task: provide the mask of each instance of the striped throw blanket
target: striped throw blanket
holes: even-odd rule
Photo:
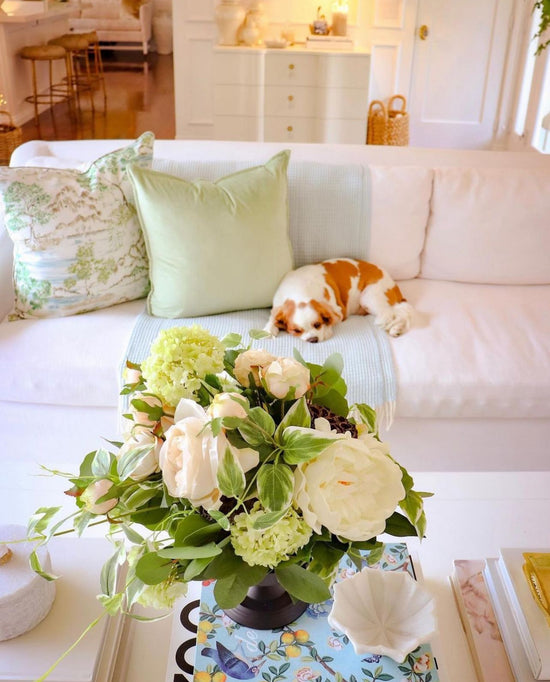
[[[391,348],[387,335],[376,326],[370,316],[352,316],[337,327],[333,338],[318,344],[311,344],[282,332],[278,337],[252,341],[252,347],[264,349],[279,357],[293,357],[293,348],[297,349],[306,361],[322,365],[328,356],[336,352],[342,354],[344,361],[343,377],[348,387],[348,403],[366,403],[377,409],[380,424],[388,427],[392,421],[396,396],[396,385]],[[250,340],[248,333],[250,329],[262,329],[268,320],[269,309],[234,312],[195,318],[175,319],[158,318],[142,313],[138,318],[131,335],[125,357],[134,362],[141,362],[148,356],[150,347],[161,330],[176,326],[188,326],[199,324],[217,337],[222,338],[229,333],[240,333],[246,346]]]

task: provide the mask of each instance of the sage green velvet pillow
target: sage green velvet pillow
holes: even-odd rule
[[[238,310],[271,306],[273,295],[281,279],[293,266],[289,229],[287,185],[287,169],[290,151],[282,151],[264,165],[242,170],[213,182],[202,180],[193,182],[133,165],[129,171],[149,258],[151,289],[148,299],[149,314],[169,318],[198,316]]]

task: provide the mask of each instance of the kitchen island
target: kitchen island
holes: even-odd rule
[[[5,0],[0,9],[0,93],[4,95],[7,102],[5,108],[11,112],[15,125],[21,125],[34,116],[33,106],[24,99],[32,93],[30,65],[19,57],[20,49],[27,45],[45,44],[52,38],[57,37],[69,31],[69,18],[76,10],[71,2],[32,0]],[[38,65],[37,74],[39,91],[45,90],[48,82],[47,63]],[[65,70],[64,64],[61,60],[54,64],[54,81],[58,81],[64,76]],[[45,109],[48,105],[41,105],[41,110]]]

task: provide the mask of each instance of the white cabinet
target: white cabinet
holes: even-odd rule
[[[217,47],[214,54],[213,137],[217,139],[233,139],[275,141],[364,143],[366,134],[370,57],[366,52],[345,52],[331,53],[300,49],[268,50],[245,48],[223,48]]]

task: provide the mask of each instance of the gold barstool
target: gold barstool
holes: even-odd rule
[[[81,111],[80,99],[81,92],[87,92],[89,97],[91,109],[95,110],[93,95],[93,85],[89,57],[89,42],[83,35],[75,34],[65,34],[49,41],[47,45],[56,46],[60,46],[65,49],[69,57],[68,89],[73,90],[76,95],[78,110]]]
[[[62,46],[50,45],[35,45],[23,47],[20,52],[20,58],[31,61],[32,73],[33,94],[25,98],[25,101],[34,104],[35,122],[39,137],[41,137],[41,133],[38,106],[40,104],[49,104],[53,123],[55,128],[55,121],[53,111],[54,104],[58,102],[67,101],[70,107],[72,102],[72,92],[70,88],[63,90],[58,89],[58,84],[53,83],[53,63],[57,60],[64,60],[67,77],[70,72],[70,67],[67,52]],[[38,89],[36,69],[36,62],[48,62],[49,82],[48,89],[44,92],[39,92]]]
[[[80,34],[72,34],[75,35],[80,35],[88,41],[92,84],[93,84],[94,89],[101,87],[103,93],[104,107],[104,111],[106,110],[107,100],[106,88],[101,50],[98,35],[96,31],[92,31]]]

